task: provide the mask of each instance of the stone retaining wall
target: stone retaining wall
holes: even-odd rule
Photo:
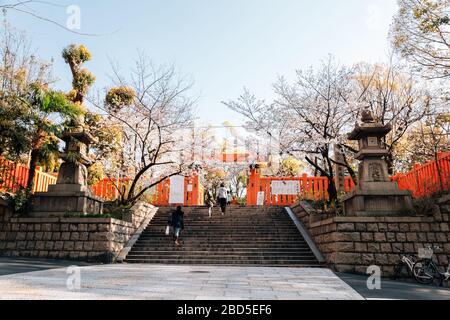
[[[368,266],[377,265],[381,267],[384,276],[392,275],[395,264],[399,261],[402,254],[408,254],[417,255],[418,249],[428,245],[437,245],[442,248],[444,252],[436,253],[440,265],[447,266],[448,262],[447,256],[450,255],[450,230],[449,226],[450,208],[450,199],[448,195],[442,202],[440,208],[434,215],[429,217],[421,216],[360,217],[337,217],[325,218],[318,215],[305,203],[300,203],[292,207],[293,211],[308,229],[313,239],[331,267],[340,272],[349,272],[365,274]]]
[[[0,255],[7,256],[15,256],[80,260],[84,261],[109,263],[113,262],[119,253],[143,221],[148,217],[154,215],[157,209],[146,204],[139,204],[124,217],[130,221],[125,221],[109,218],[19,218],[11,217],[6,222],[0,223]]]
[[[0,199],[0,224],[5,222],[8,221],[12,214],[12,210],[9,206],[7,201],[1,198]]]

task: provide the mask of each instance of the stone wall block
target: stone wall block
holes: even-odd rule
[[[385,233],[377,232],[378,233],[374,233],[374,240],[377,242],[383,242],[387,241],[386,236],[386,234]]]
[[[382,243],[381,242],[380,247],[381,252],[386,253],[390,253],[392,252],[392,248],[390,243]]]
[[[338,264],[346,264],[350,265],[361,264],[361,255],[357,253],[352,253],[338,252],[335,257],[335,263]]]
[[[375,262],[374,254],[370,254],[372,253],[368,254],[362,254],[361,259],[362,264],[366,266],[371,265]]]
[[[402,253],[404,252],[404,248],[403,243],[396,243],[392,244],[392,252],[395,253]]]
[[[363,233],[365,232],[361,233],[361,241],[368,242],[373,241],[374,239],[373,233]]]
[[[380,244],[378,243],[373,242],[371,243],[367,243],[367,251],[371,253],[376,253],[380,252]]]
[[[344,242],[348,241],[353,242],[357,241],[361,241],[361,237],[359,232],[347,232],[341,233],[337,232],[335,235],[336,241],[344,241]]]
[[[70,251],[74,250],[75,242],[73,241],[66,241],[64,244],[64,248],[62,248],[66,251]]]
[[[355,250],[353,242],[338,242],[334,244],[335,250],[339,252],[346,252],[350,251],[351,252]]]
[[[337,226],[337,231],[354,231],[355,229],[355,225],[352,223],[339,223]]]
[[[400,231],[400,229],[399,224],[395,223],[389,223],[388,226],[388,231]]]
[[[388,264],[388,258],[387,254],[375,254],[374,256],[374,260],[376,265],[384,265]]]
[[[414,242],[418,241],[418,238],[417,233],[413,232],[408,232],[410,233],[406,233],[407,241],[410,242]]]
[[[355,242],[354,244],[355,250],[356,252],[360,252],[364,253],[368,251],[368,248],[367,243],[361,242]]]

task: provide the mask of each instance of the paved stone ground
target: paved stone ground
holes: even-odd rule
[[[381,290],[369,290],[366,284],[367,280],[367,276],[349,274],[341,273],[337,273],[338,276],[365,298],[369,300],[373,299],[376,300],[382,299],[405,300],[450,300],[450,288],[441,288],[435,285],[422,285],[414,282],[396,281],[384,278],[381,281]]]
[[[81,290],[73,291],[67,289],[66,282],[68,277],[66,268],[7,275],[0,277],[0,299],[137,299],[202,300],[250,299],[255,300],[275,299],[288,300],[315,299],[363,299],[360,295],[331,271],[327,269],[313,268],[221,267],[145,265],[121,264],[117,265],[89,266],[81,268]]]

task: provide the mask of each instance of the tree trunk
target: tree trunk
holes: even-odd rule
[[[328,179],[329,183],[328,187],[329,201],[332,202],[337,200],[338,196],[336,187],[335,182],[333,178],[333,177],[329,178]]]
[[[338,198],[338,196],[335,179],[334,180],[334,175],[333,164],[330,157],[329,156],[329,150],[327,149],[326,151],[322,153],[322,154],[324,161],[328,167],[329,177],[328,176],[329,184],[328,188],[329,200],[331,202],[336,202]]]
[[[394,175],[394,161],[392,153],[390,153],[386,156],[385,160],[387,165],[388,174],[390,175]]]
[[[439,191],[444,191],[444,186],[443,182],[441,169],[439,163],[439,155],[436,151],[434,156],[436,163],[437,172],[439,183]]]
[[[39,150],[37,149],[32,149],[30,157],[29,169],[29,173],[27,183],[27,190],[32,191],[34,186],[34,181],[36,168],[39,158]]]

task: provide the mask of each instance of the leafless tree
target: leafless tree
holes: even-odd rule
[[[248,120],[248,127],[255,130],[264,132],[279,142],[279,151],[290,155],[303,156],[305,160],[323,176],[328,177],[330,200],[338,198],[334,178],[334,162],[331,145],[337,144],[346,150],[355,151],[347,142],[346,135],[356,118],[357,110],[352,93],[352,70],[335,63],[331,56],[316,73],[311,69],[306,71],[298,70],[296,81],[290,85],[283,77],[273,86],[277,97],[273,103],[269,104],[257,99],[247,91],[236,101],[224,102],[229,108],[245,116]],[[345,163],[339,163],[347,168],[351,175],[355,176],[351,165],[346,159]]]
[[[429,91],[421,80],[407,72],[403,67],[391,59],[388,64],[372,64],[362,63],[357,65],[355,73],[357,92],[361,92],[361,101],[370,108],[377,120],[384,125],[388,124],[392,126],[392,130],[384,139],[385,145],[389,153],[386,159],[388,166],[389,173],[393,174],[395,170],[396,147],[402,138],[414,124],[423,119],[426,115],[436,113],[430,105],[431,95]]]
[[[450,78],[450,2],[447,0],[398,0],[399,7],[399,11],[394,20],[392,27],[391,36],[393,45],[401,55],[409,60],[414,66],[420,74],[428,78]]]
[[[107,113],[108,117],[122,127],[122,146],[119,158],[119,163],[115,166],[120,176],[133,176],[128,190],[119,190],[122,204],[127,205],[135,203],[151,188],[169,177],[183,173],[189,164],[184,161],[182,153],[183,147],[183,129],[192,125],[193,114],[192,113],[195,100],[189,96],[189,91],[192,86],[192,81],[188,81],[185,77],[179,77],[174,66],[154,66],[144,54],[140,54],[135,62],[135,67],[128,78],[122,76],[118,68],[113,66],[113,78],[116,88],[109,91],[105,104],[97,99],[91,99],[95,106]],[[112,103],[108,96],[119,99],[124,92],[128,93],[133,92],[133,99],[126,103]]]

